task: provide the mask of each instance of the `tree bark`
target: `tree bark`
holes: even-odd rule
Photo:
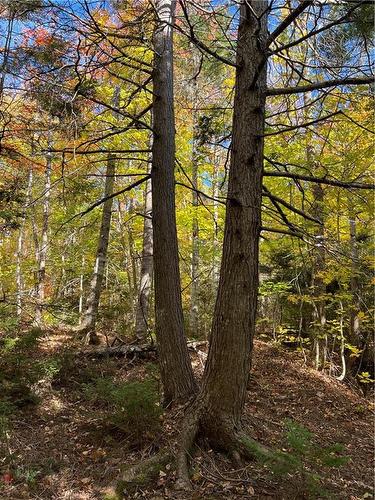
[[[159,351],[161,376],[164,392],[164,404],[168,405],[174,400],[188,397],[195,392],[196,386],[186,344],[184,333],[178,252],[175,206],[175,184],[174,173],[175,151],[175,133],[173,91],[173,52],[172,27],[174,20],[175,0],[157,0],[155,6],[157,19],[153,38],[154,46],[153,99],[153,121],[154,135],[152,151],[152,181],[153,229],[154,244],[155,328]]]
[[[192,81],[193,117],[193,129],[192,162],[192,205],[193,209],[192,220],[192,250],[191,267],[190,310],[190,333],[196,336],[199,331],[199,226],[197,213],[198,201],[198,194],[196,190],[198,189],[198,166],[199,162],[198,143],[198,115],[197,108],[198,86],[197,78],[195,75]],[[194,53],[194,71],[196,71],[197,61]]]
[[[103,205],[100,231],[98,240],[94,270],[90,284],[89,290],[85,306],[85,310],[79,325],[78,331],[87,333],[87,341],[90,343],[98,343],[99,340],[96,334],[96,325],[102,287],[107,261],[107,253],[111,226],[113,199],[111,196],[114,191],[114,186],[116,170],[116,158],[110,151],[107,157],[106,174],[104,192],[105,201]],[[119,109],[120,91],[120,87],[117,85],[114,90],[113,97],[113,116],[117,119],[117,114],[115,110]]]
[[[132,220],[132,216],[134,209],[134,201],[133,197],[130,197],[128,207],[129,218],[126,225],[127,237],[128,242],[127,247],[129,255],[129,261],[131,266],[132,288],[134,291],[132,298],[132,309],[134,312],[134,305],[136,304],[137,296],[138,281],[137,264],[137,256],[135,250],[134,240],[133,235]]]
[[[237,63],[241,66],[236,75],[236,90],[234,106],[232,150],[228,183],[228,199],[226,209],[223,250],[219,284],[211,335],[211,343],[204,376],[202,392],[205,396],[213,416],[230,420],[232,429],[238,424],[244,404],[253,340],[257,302],[258,276],[258,247],[261,222],[261,202],[263,158],[263,141],[266,81],[266,70],[262,71],[254,87],[251,86],[255,69],[264,56],[267,28],[266,1],[253,1],[250,6],[246,4],[241,4],[237,54]],[[232,368],[228,378],[228,366]],[[261,17],[258,22],[254,13]]]
[[[113,198],[109,198],[104,202],[102,212],[101,224],[96,254],[95,265],[90,285],[85,307],[85,311],[78,331],[88,333],[88,341],[91,343],[96,343],[98,339],[95,331],[102,285],[107,257],[107,252],[109,240],[111,222]],[[105,199],[113,194],[114,181],[116,168],[115,158],[109,152],[107,162],[104,195]]]
[[[138,340],[146,340],[150,331],[148,319],[149,311],[149,304],[153,272],[153,239],[152,216],[152,196],[151,181],[147,180],[145,187],[145,200],[144,217],[143,242],[140,277],[136,314],[135,331],[135,335]]]
[[[261,224],[261,206],[263,155],[263,140],[266,86],[266,69],[261,71],[253,86],[254,74],[264,57],[267,34],[267,1],[241,2],[237,52],[237,63],[239,67],[236,73],[231,161],[229,175],[223,250],[219,284],[212,327],[209,351],[201,391],[186,417],[182,443],[183,451],[180,455],[178,463],[180,486],[186,486],[186,452],[199,430],[205,434],[213,446],[233,452],[241,448],[241,441],[236,437],[244,405],[251,359],[257,304],[258,274],[258,249]]]

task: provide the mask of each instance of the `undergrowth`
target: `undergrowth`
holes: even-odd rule
[[[107,411],[110,424],[129,438],[132,446],[137,447],[141,446],[147,442],[156,438],[161,428],[162,409],[159,403],[159,394],[154,380],[148,379],[141,381],[126,382],[126,383],[114,382],[109,378],[99,378],[94,382],[86,385],[84,391],[88,399],[104,407]]]
[[[341,454],[345,451],[343,445],[336,443],[326,447],[321,447],[315,442],[313,433],[301,425],[289,419],[284,422],[285,428],[285,448],[278,450],[265,453],[251,441],[244,440],[245,445],[255,456],[258,461],[262,463],[277,477],[287,478],[293,476],[299,481],[295,483],[299,485],[295,498],[303,499],[324,498],[333,498],[331,492],[322,486],[323,478],[319,472],[325,467],[333,467],[337,468],[347,463],[350,458]]]

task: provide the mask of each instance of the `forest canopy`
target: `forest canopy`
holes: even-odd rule
[[[191,449],[202,436],[210,448],[227,452],[237,466],[252,458],[277,469],[291,461],[294,474],[306,481],[309,498],[318,481],[304,472],[305,455],[324,463],[300,443],[314,439],[302,422],[283,422],[292,455],[281,458],[242,425],[248,394],[262,379],[262,370],[251,371],[253,357],[277,348],[337,387],[364,398],[374,383],[373,222],[375,186],[373,176],[374,95],[373,58],[374,6],[372,1],[274,0],[0,0],[0,347],[3,359],[0,363],[0,416],[4,421],[4,436],[11,435],[14,392],[22,388],[30,399],[47,372],[36,374],[55,335],[63,356],[119,356],[149,366],[149,356],[158,362],[152,377],[125,387],[118,381],[76,378],[85,388],[85,397],[106,407],[112,423],[142,450],[146,433],[159,434],[161,414],[188,402],[178,421],[179,436],[174,450],[176,487],[183,492],[191,489]],[[8,443],[2,483],[16,489],[16,474]],[[59,372],[72,361],[59,361],[49,376]],[[33,367],[26,359],[32,348]],[[145,408],[141,418],[133,408]]]

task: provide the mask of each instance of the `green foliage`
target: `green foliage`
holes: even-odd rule
[[[40,328],[34,327],[18,336],[12,336],[14,335],[4,337],[3,341],[3,352],[8,353],[12,352],[20,354],[25,351],[31,349],[35,347],[39,338],[44,334]]]
[[[144,442],[154,438],[160,429],[162,410],[159,404],[159,395],[153,380],[138,381],[122,383],[116,383],[108,378],[99,378],[94,383],[86,385],[85,389],[86,395],[91,401],[105,406],[110,411],[110,423],[117,429],[126,435],[134,446],[139,446]]]
[[[302,455],[306,454],[310,449],[313,437],[313,434],[309,430],[290,420],[286,420],[285,424],[286,430],[286,439],[288,444],[295,454]]]
[[[328,467],[339,467],[347,463],[349,458],[341,454],[344,452],[344,447],[338,443],[325,447],[318,446],[314,441],[314,435],[309,430],[297,423],[289,419],[285,421],[285,451],[278,450],[274,451],[264,452],[262,448],[251,440],[246,439],[245,445],[261,463],[264,463],[276,476],[286,476],[293,475],[299,478],[301,487],[300,494],[304,495],[308,494],[308,498],[330,498],[330,494],[321,485],[322,479],[320,475],[315,472],[315,470],[321,470],[321,466]]]
[[[24,200],[23,184],[24,180],[21,176],[11,180],[0,181],[0,228],[2,231],[12,229],[17,229],[21,222],[23,216],[22,205]]]
[[[375,382],[375,381],[371,376],[369,372],[362,372],[358,374],[358,380],[363,384],[370,384]]]
[[[23,19],[27,17],[34,12],[40,10],[43,5],[43,0],[16,0],[18,1],[10,0],[2,0],[0,5],[6,8],[8,12],[9,17],[12,16],[19,19]]]
[[[40,363],[35,363],[31,354],[42,334],[41,330],[37,328],[32,328],[31,330],[18,334],[12,333],[3,337],[0,347],[0,404],[4,406],[11,405],[15,408],[38,403],[38,398],[32,389],[33,384],[37,382],[43,375],[40,369]]]
[[[17,468],[16,474],[16,478],[21,481],[26,483],[29,487],[31,487],[35,485],[39,476],[41,475],[42,471],[34,467],[30,467],[22,466]]]
[[[262,296],[267,297],[280,294],[284,295],[288,293],[290,291],[291,287],[288,283],[283,282],[263,281],[260,285],[259,290],[259,294]]]

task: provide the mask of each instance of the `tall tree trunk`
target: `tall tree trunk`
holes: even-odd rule
[[[212,185],[213,209],[213,242],[212,275],[213,289],[214,293],[216,293],[219,276],[219,260],[218,256],[219,252],[218,226],[219,216],[219,204],[218,200],[219,192],[219,162],[220,158],[219,154],[216,150],[216,146],[215,145],[213,170]]]
[[[175,152],[175,132],[173,90],[173,48],[172,31],[175,9],[175,0],[156,0],[155,7],[157,19],[153,38],[154,46],[153,95],[153,121],[154,135],[152,151],[152,195],[153,215],[155,294],[155,329],[159,352],[161,376],[164,392],[164,404],[168,404],[176,399],[185,398],[195,392],[196,388],[184,333],[179,266],[175,205],[175,183],[174,174]]]
[[[118,224],[119,237],[123,254],[123,267],[125,270],[127,277],[127,288],[128,286],[127,294],[129,301],[130,309],[134,303],[133,298],[135,296],[136,292],[134,288],[135,283],[131,271],[131,260],[129,250],[128,240],[126,237],[126,229],[124,221],[124,212],[126,207],[124,201],[118,200],[118,210],[117,214],[118,216],[117,220]]]
[[[350,333],[349,340],[350,344],[355,346],[360,349],[362,347],[360,344],[360,319],[359,314],[361,310],[360,283],[358,276],[358,265],[359,257],[358,252],[357,233],[355,209],[353,200],[349,200],[349,215],[350,237],[351,269],[350,289],[352,297],[352,301],[350,315]],[[348,357],[347,364],[348,370],[352,370],[355,357]]]
[[[182,447],[186,450],[180,454],[178,464],[181,487],[186,485],[187,451],[199,430],[205,434],[213,446],[232,451],[241,445],[236,435],[244,405],[250,365],[256,316],[258,281],[258,252],[261,223],[261,209],[266,79],[265,65],[256,78],[256,71],[264,57],[267,32],[267,1],[241,2],[237,52],[237,63],[239,67],[236,73],[232,143],[222,260],[218,292],[214,313],[208,357],[203,378],[202,389],[186,418]]]
[[[150,295],[152,283],[153,267],[153,239],[152,216],[152,196],[151,181],[147,181],[145,187],[145,200],[144,217],[143,242],[139,288],[136,312],[135,333],[137,339],[145,341],[149,333],[149,325],[148,320]]]
[[[81,272],[79,284],[79,303],[78,307],[79,319],[79,325],[81,325],[83,319],[82,315],[83,311],[83,301],[84,295],[83,297],[84,289],[84,273],[85,261],[85,257],[83,254],[81,264]]]
[[[23,306],[23,284],[22,267],[22,263],[24,251],[24,242],[25,220],[25,215],[23,215],[20,226],[19,231],[17,243],[16,264],[16,285],[17,289],[16,294],[17,317],[21,318]],[[24,209],[25,210],[28,204],[30,199],[33,179],[33,171],[31,167],[29,171],[27,190],[26,195]]]
[[[91,343],[97,343],[98,339],[95,331],[101,292],[104,274],[107,258],[107,252],[109,240],[111,222],[113,198],[109,198],[104,202],[102,212],[101,224],[96,254],[95,265],[86,302],[84,315],[78,330],[88,334],[87,340]],[[113,194],[114,180],[116,167],[115,158],[109,152],[107,162],[105,183],[104,198],[107,198]]]
[[[98,338],[96,334],[96,324],[103,280],[107,262],[107,253],[110,234],[112,212],[113,198],[110,198],[113,193],[116,170],[116,160],[113,154],[109,151],[107,159],[104,195],[105,200],[103,204],[100,230],[97,247],[94,271],[90,284],[89,290],[85,306],[85,310],[81,321],[78,330],[87,334],[87,341],[90,343],[98,343]],[[114,90],[113,97],[113,108],[118,110],[120,98],[120,87],[117,85]],[[114,110],[113,116],[117,118],[117,114]]]
[[[52,171],[52,154],[50,150],[51,148],[51,132],[49,132],[48,143],[48,148],[45,173],[43,212],[42,231],[39,246],[37,253],[38,261],[38,268],[36,290],[36,301],[35,322],[37,326],[43,326],[43,312],[45,297],[46,264],[48,245],[49,220],[50,214],[51,177]]]
[[[347,367],[346,365],[345,352],[345,346],[344,325],[344,311],[342,302],[340,299],[340,318],[339,322],[340,328],[340,355],[342,367],[341,374],[336,378],[341,381],[345,379]]]
[[[129,260],[131,265],[132,287],[134,291],[132,298],[132,309],[136,302],[137,290],[138,286],[137,265],[137,258],[135,250],[133,234],[132,229],[132,216],[134,208],[134,202],[133,198],[130,198],[128,208],[128,212],[130,216],[126,225],[127,236],[128,242],[127,248],[129,253]]]
[[[191,270],[190,305],[190,332],[196,336],[199,331],[199,228],[197,206],[198,208],[198,195],[197,191],[198,187],[199,151],[199,131],[197,103],[198,97],[198,88],[197,73],[199,70],[199,62],[197,50],[193,46],[193,69],[194,73],[191,83],[191,91],[193,114],[193,133],[192,156],[192,203],[193,210],[192,219],[192,247]]]
[[[327,339],[325,330],[326,318],[326,305],[324,296],[325,292],[325,285],[321,274],[325,269],[325,260],[324,221],[323,205],[324,201],[324,191],[320,183],[312,185],[313,197],[312,215],[323,223],[318,226],[315,232],[315,239],[313,271],[312,281],[314,297],[315,297],[314,304],[313,318],[315,326],[314,329],[314,342],[315,364],[317,370],[322,364],[324,370],[327,353]],[[323,350],[323,360],[321,360],[321,340],[324,339]]]

